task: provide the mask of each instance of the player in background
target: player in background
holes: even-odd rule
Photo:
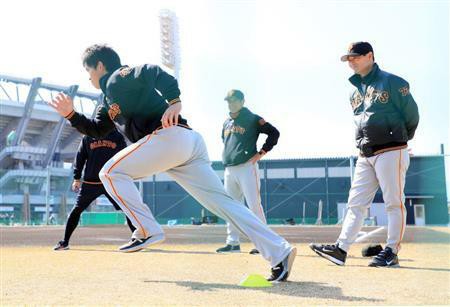
[[[277,144],[280,133],[277,129],[267,122],[261,117],[251,112],[248,108],[244,107],[245,100],[244,95],[240,90],[230,90],[224,100],[228,102],[229,118],[224,122],[222,132],[222,139],[224,146],[222,156],[222,160],[225,167],[224,176],[224,186],[228,194],[243,205],[245,200],[250,210],[264,223],[267,223],[262,206],[260,194],[260,176],[259,172],[258,161]],[[227,233],[226,246],[217,249],[217,253],[236,252],[240,252],[240,246],[239,231],[231,223],[227,223]],[[257,142],[258,138],[261,133],[268,136],[264,144],[261,149],[257,152]],[[255,248],[250,251],[250,254],[259,254],[258,250]]]
[[[311,244],[311,249],[321,256],[338,265],[344,265],[348,250],[362,227],[367,209],[371,204],[379,187],[381,188],[388,218],[387,241],[385,248],[376,256],[372,260],[368,266],[383,267],[395,266],[399,264],[398,255],[406,224],[406,211],[404,203],[405,198],[404,191],[406,174],[410,161],[407,142],[413,138],[419,121],[418,108],[410,92],[409,85],[405,80],[397,76],[381,70],[375,62],[373,48],[368,42],[358,42],[351,44],[347,54],[341,57],[341,61],[348,61],[349,66],[355,73],[349,80],[356,88],[350,98],[350,103],[353,109],[356,126],[356,143],[360,153],[356,165],[352,185],[349,193],[348,208],[340,235],[336,243],[331,245]]]

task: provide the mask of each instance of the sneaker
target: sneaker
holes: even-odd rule
[[[67,250],[69,249],[69,245],[66,241],[62,240],[58,242],[53,249],[54,250],[56,251],[61,250]]]
[[[288,277],[291,272],[292,266],[295,259],[297,252],[297,250],[294,246],[287,257],[281,262],[276,266],[271,269],[271,275],[267,280],[271,282],[277,282],[286,281]]]
[[[337,244],[328,245],[316,244],[311,243],[309,246],[312,250],[320,256],[334,263],[334,264],[343,266],[345,263],[347,255],[347,252],[346,252],[340,248]]]
[[[242,250],[240,250],[240,245],[233,245],[227,244],[227,245],[216,250],[217,253],[238,253]]]
[[[248,253],[254,255],[256,254],[259,254],[259,251],[258,250],[254,248],[255,249],[253,249]]]
[[[385,249],[380,252],[377,256],[375,256],[369,264],[370,267],[386,267],[399,266],[398,256],[394,253],[390,247],[385,247]]]
[[[149,245],[156,244],[164,241],[166,239],[165,238],[164,234],[158,234],[156,235],[150,236],[146,238],[133,238],[127,243],[119,247],[119,251],[126,252],[135,252],[139,251],[143,249]]]

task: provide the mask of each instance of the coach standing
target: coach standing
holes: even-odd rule
[[[354,242],[362,226],[366,209],[370,206],[379,187],[382,191],[388,218],[387,243],[385,249],[372,259],[368,266],[381,267],[398,265],[398,254],[406,223],[406,212],[404,204],[404,190],[406,173],[409,166],[409,156],[407,148],[407,142],[412,139],[419,122],[418,108],[410,92],[409,85],[405,80],[395,75],[382,71],[374,61],[374,54],[372,46],[366,42],[358,42],[351,44],[347,54],[341,57],[341,61],[348,61],[350,67],[355,73],[349,80],[356,88],[350,99],[356,125],[356,143],[360,153],[356,166],[348,201],[348,209],[339,238],[335,244],[331,245],[310,244],[311,249],[321,256],[339,265],[344,265],[350,245]]]
[[[224,122],[222,132],[222,139],[224,146],[222,157],[223,163],[225,167],[224,178],[224,186],[228,194],[243,205],[245,200],[250,210],[265,224],[266,220],[262,207],[260,193],[260,178],[258,165],[258,161],[277,144],[280,134],[277,129],[258,115],[252,113],[249,109],[244,107],[244,94],[239,90],[230,90],[224,100],[227,101],[229,110],[229,118]],[[217,249],[217,253],[236,252],[240,252],[239,230],[231,224],[227,223],[227,232],[228,234],[225,246]],[[257,142],[258,138],[261,133],[266,134],[267,138],[261,149],[257,152]],[[252,249],[249,254],[257,254],[260,252],[256,249]]]

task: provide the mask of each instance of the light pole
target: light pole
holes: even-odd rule
[[[179,30],[178,19],[175,13],[170,10],[165,9],[160,11],[159,15],[160,27],[161,55],[161,60],[163,65],[172,70],[176,79],[179,80],[180,64],[181,64],[180,57],[179,34]]]

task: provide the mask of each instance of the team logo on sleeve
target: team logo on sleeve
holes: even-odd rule
[[[126,77],[132,70],[132,68],[128,67],[124,67],[120,69],[119,74],[122,77]]]
[[[108,114],[111,120],[114,120],[121,112],[120,107],[117,103],[113,103],[110,107],[108,111]]]
[[[402,96],[406,96],[410,93],[409,91],[409,87],[407,86],[405,86],[401,88],[400,87],[399,92],[400,92]]]

